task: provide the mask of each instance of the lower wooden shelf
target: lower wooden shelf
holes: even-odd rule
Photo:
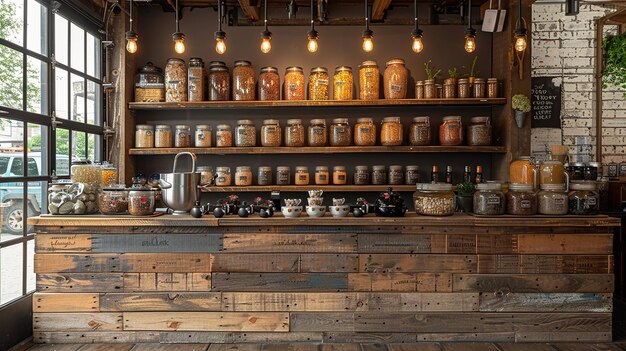
[[[358,185],[309,185],[305,186],[289,185],[275,185],[271,186],[266,186],[220,187],[215,186],[207,187],[203,187],[200,191],[208,193],[249,192],[269,192],[277,190],[283,192],[305,192],[309,190],[315,190],[319,189],[328,192],[378,192],[385,191],[390,187],[395,191],[414,191],[417,187],[414,185],[367,185],[362,186]]]

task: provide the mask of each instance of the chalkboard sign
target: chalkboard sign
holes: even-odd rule
[[[531,81],[532,85],[531,96],[531,128],[561,128],[560,112],[561,110],[561,92],[560,77],[533,77]]]

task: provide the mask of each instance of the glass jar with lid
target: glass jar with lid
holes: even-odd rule
[[[418,99],[423,99],[424,97],[424,81],[417,81],[415,87],[415,98]]]
[[[326,123],[324,119],[312,119],[308,128],[308,146],[313,147],[319,147],[326,146],[328,138],[327,132]]]
[[[470,98],[471,96],[470,88],[469,79],[465,78],[462,78],[458,79],[458,98]]]
[[[496,78],[488,78],[487,81],[487,97],[490,98],[498,98],[498,79]]]
[[[384,95],[385,99],[402,99],[406,98],[408,81],[408,71],[405,65],[405,61],[401,59],[392,59],[386,63],[386,67],[383,78],[384,82]]]
[[[154,66],[152,62],[149,62],[140,69],[135,82],[135,102],[165,102],[165,87],[163,71],[160,67]]]
[[[252,185],[252,172],[250,167],[248,166],[238,166],[237,168],[236,166],[235,179],[235,185],[238,186],[248,186]]]
[[[368,185],[370,184],[370,180],[369,169],[367,165],[358,165],[360,166],[355,166],[355,171],[353,177],[353,181],[354,185]]]
[[[410,126],[409,135],[409,142],[411,146],[421,146],[430,145],[431,141],[431,136],[430,117],[426,116],[422,117],[414,117],[413,122]]]
[[[388,176],[389,184],[392,185],[399,185],[404,184],[404,178],[403,167],[400,165],[390,165],[389,168]]]
[[[413,196],[415,208],[417,214],[435,216],[442,216],[453,215],[455,210],[455,196],[453,191],[452,184],[436,183],[431,183],[427,184],[422,184],[414,194]]]
[[[99,194],[98,201],[98,206],[101,213],[107,215],[121,214],[125,214],[128,210],[128,190],[126,190],[123,184],[119,184],[115,185],[111,185],[103,188]]]
[[[101,166],[101,183],[100,183],[102,187],[109,187],[114,185],[118,183],[118,172],[117,168],[108,162],[104,162]]]
[[[375,100],[380,98],[379,86],[380,74],[378,65],[377,65],[376,61],[364,61],[359,67],[359,98],[362,100]]]
[[[399,117],[384,117],[381,128],[381,145],[386,146],[395,146],[402,145],[403,139],[403,130],[401,122]]]
[[[171,148],[173,145],[173,138],[172,131],[170,125],[165,125],[161,124],[155,126],[155,134],[154,147],[161,148]]]
[[[347,182],[347,174],[346,167],[344,166],[334,166],[333,169],[333,185],[345,185]]]
[[[304,146],[305,141],[304,134],[304,128],[302,124],[302,119],[287,119],[287,125],[285,129],[285,146],[290,147],[300,147]]]
[[[232,90],[233,88],[232,96],[234,101],[255,101],[256,95],[255,73],[250,61],[240,60],[234,63],[235,67],[233,69],[233,83]]]
[[[51,183],[48,189],[48,210],[51,215],[67,215],[72,214],[77,215],[92,214],[98,211],[98,186],[90,185],[86,183],[72,182],[65,180]]]
[[[302,68],[300,67],[287,67],[285,73],[283,89],[283,100],[305,100],[305,80]]]
[[[473,212],[480,215],[500,215],[505,213],[506,205],[506,200],[503,192],[502,191],[502,183],[481,183],[476,185],[476,191],[473,196]]]
[[[537,195],[533,188],[533,184],[521,183],[510,183],[508,189],[506,196],[506,203],[507,213],[513,215],[533,215],[537,213]]]
[[[345,66],[341,66],[336,68],[333,79],[333,100],[353,100],[353,76],[351,67]]]
[[[408,185],[414,185],[420,182],[420,175],[419,166],[415,165],[407,165],[405,168],[405,184]]]
[[[84,159],[81,160],[73,161],[71,166],[70,173],[72,183],[81,183],[89,185],[93,187],[97,190],[101,185],[102,178],[101,171],[101,166],[96,164],[91,163],[91,161]],[[97,200],[94,197],[93,201]]]
[[[238,120],[236,129],[235,134],[235,146],[240,147],[252,147],[256,146],[256,131],[253,120]]]
[[[330,177],[329,176],[329,170],[327,166],[316,166],[315,171],[315,184],[318,185],[328,185]]]
[[[486,93],[486,82],[484,78],[476,78],[474,79],[473,88],[473,97],[476,98],[484,98]]]
[[[216,167],[215,181],[215,185],[218,186],[231,186],[232,182],[232,176],[230,167],[220,166],[222,167]]]
[[[432,99],[437,97],[437,88],[435,83],[435,79],[427,79],[425,80],[424,81],[424,98],[427,99]]]
[[[196,125],[195,136],[195,147],[211,147],[212,143],[212,130],[211,125],[201,124],[203,125]]]
[[[329,89],[330,79],[327,68],[322,67],[316,67],[311,69],[309,76],[308,87],[308,100],[329,100]]]
[[[233,142],[232,127],[227,124],[221,124],[216,126],[216,147],[233,147]]]
[[[520,158],[512,162],[511,163],[509,169],[509,182],[519,184],[529,184],[534,186],[536,182],[537,169],[533,165],[529,156],[521,156]]]
[[[491,145],[492,137],[492,127],[490,123],[490,117],[473,117],[470,119],[470,123],[467,127],[467,144],[471,146],[484,146]]]
[[[135,148],[154,148],[154,129],[153,125],[141,124],[136,125],[135,140]]]
[[[460,116],[447,116],[443,118],[443,121],[439,128],[439,139],[440,145],[447,146],[455,146],[463,144],[463,131],[462,124]]]
[[[568,195],[565,189],[565,184],[540,184],[541,191],[538,194],[538,213],[548,215],[564,215],[568,213]]]
[[[187,101],[187,70],[184,60],[177,58],[169,58],[165,68],[165,102],[182,102]]]
[[[310,180],[309,177],[309,170],[307,166],[296,166],[295,171],[295,176],[294,181],[295,185],[309,185]]]
[[[190,58],[189,62],[188,73],[188,101],[193,102],[199,102],[204,100],[204,94],[205,74],[204,63],[202,59],[197,57],[193,58]]]
[[[191,127],[188,125],[176,125],[175,127],[174,146],[178,148],[186,148],[191,147]]]
[[[261,101],[267,101],[280,100],[280,79],[277,67],[263,67],[260,71],[258,85],[259,90],[258,94]]]
[[[363,118],[358,118],[356,123],[354,127],[354,145],[361,146],[372,146],[376,144],[376,126],[373,121],[373,118],[365,117]]]
[[[546,160],[541,163],[539,170],[539,184],[569,184],[569,176],[565,170],[564,165],[558,160]]]
[[[155,192],[150,188],[146,188],[140,187],[138,188],[131,188],[128,193],[128,211],[130,215],[139,216],[152,215],[155,210],[156,200],[156,196]]]
[[[214,172],[213,167],[209,166],[199,166],[196,168],[196,172],[200,174],[200,185],[203,186],[209,186],[213,184]]]
[[[573,162],[575,163],[571,163],[566,166],[566,170],[568,173],[570,181],[575,181],[584,180],[584,176],[585,164],[582,162]]]
[[[265,119],[261,128],[261,145],[265,147],[277,147],[281,146],[282,142],[282,130],[279,123],[278,119]]]
[[[374,165],[372,168],[371,181],[372,185],[386,185],[387,183],[387,174],[386,167],[383,165]]]
[[[597,191],[597,183],[594,181],[578,181],[570,183],[570,191],[568,195],[569,209],[569,214],[580,215],[594,215],[599,213],[599,195]]]
[[[208,81],[208,99],[211,101],[226,101],[230,100],[230,75],[229,70],[225,63],[220,61],[212,61],[209,66]]]
[[[260,166],[258,169],[257,184],[261,186],[273,185],[273,180],[272,169],[270,166]]]
[[[332,120],[330,127],[330,146],[350,146],[352,141],[351,129],[348,123],[348,118],[337,118]]]
[[[279,166],[277,167],[276,178],[276,185],[289,185],[290,183],[291,174],[290,171],[290,167],[288,166]]]

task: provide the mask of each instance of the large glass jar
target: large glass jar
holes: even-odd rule
[[[347,182],[347,174],[346,167],[344,166],[337,166],[333,167],[333,185],[345,185]]]
[[[135,148],[154,148],[154,128],[152,125],[138,124],[136,125],[135,140]]]
[[[263,124],[261,128],[261,145],[265,147],[277,147],[281,146],[282,142],[282,132],[278,119],[268,119],[263,121]]]
[[[341,66],[336,68],[333,79],[333,100],[353,100],[353,78],[352,69],[347,66]]]
[[[99,195],[98,206],[101,213],[106,215],[123,214],[128,211],[128,191],[124,187],[124,185],[116,185],[103,188]]]
[[[94,164],[87,160],[81,160],[72,162],[70,173],[72,183],[80,183],[89,185],[95,187],[97,190],[101,185],[102,177],[101,170],[101,166]]]
[[[161,102],[165,101],[165,88],[163,72],[161,68],[154,66],[152,62],[148,62],[145,66],[140,69],[137,75],[135,85],[135,102]]]
[[[295,169],[295,174],[294,181],[295,185],[309,185],[310,179],[309,171],[307,166],[297,166]]]
[[[302,68],[300,67],[287,67],[285,73],[283,89],[283,100],[305,100],[305,80]]]
[[[205,76],[204,63],[201,58],[191,58],[189,62],[188,73],[188,101],[193,102],[198,102],[204,100],[204,92]]]
[[[388,181],[390,185],[399,185],[404,184],[404,178],[403,167],[400,165],[390,165],[389,168],[388,177]]]
[[[259,79],[258,84],[259,88],[259,100],[264,101],[280,100],[280,79],[277,67],[263,67],[260,71]]]
[[[238,120],[235,135],[235,146],[240,147],[252,147],[256,146],[256,131],[253,120]]]
[[[174,58],[169,58],[165,68],[165,74],[166,102],[182,102],[187,101],[187,69],[185,63],[182,59]]]
[[[328,185],[330,177],[329,176],[329,170],[327,166],[317,166],[315,169],[315,184],[318,185]]]
[[[353,184],[356,185],[366,185],[370,184],[370,179],[369,170],[368,166],[364,165],[360,165],[355,167],[355,171],[353,175]]]
[[[209,186],[213,184],[213,180],[214,174],[213,167],[209,166],[199,166],[196,168],[196,172],[200,174],[200,185],[203,186]]]
[[[467,144],[471,146],[482,146],[491,145],[492,137],[492,129],[489,117],[473,117],[470,119],[470,123],[467,127]]]
[[[372,168],[371,181],[372,185],[386,185],[387,183],[387,174],[386,167],[383,165],[374,165]]]
[[[455,210],[455,196],[451,184],[433,183],[429,184],[423,184],[420,189],[415,192],[413,196],[416,213],[421,215],[442,216],[453,215]]]
[[[356,123],[354,127],[354,145],[361,146],[372,146],[376,144],[376,126],[374,123],[372,118],[366,117],[364,118],[358,118]]]
[[[420,182],[420,175],[419,166],[417,165],[407,165],[405,169],[406,169],[405,174],[405,184],[408,185],[414,185]]]
[[[155,191],[149,188],[131,188],[128,193],[128,211],[130,215],[139,216],[152,215],[155,210],[156,200]]]
[[[104,162],[101,167],[101,181],[100,185],[103,187],[109,187],[114,185],[118,183],[118,172],[117,168],[108,162]]]
[[[332,124],[330,126],[330,146],[350,146],[352,141],[351,129],[348,123],[348,118],[337,118],[332,120]]]
[[[230,75],[229,71],[227,67],[223,62],[217,61],[213,61],[209,67],[208,80],[208,99],[211,101],[226,101],[230,100]]]
[[[285,146],[290,147],[300,147],[304,146],[305,141],[304,134],[304,128],[302,124],[302,119],[290,119],[287,121],[287,125],[285,129]]]
[[[211,125],[207,125],[203,124],[204,125],[196,125],[195,136],[195,147],[211,147],[212,143],[212,130]]]
[[[272,169],[270,166],[260,166],[258,169],[257,184],[261,186],[273,185],[272,184],[273,182]]]
[[[235,62],[235,66],[233,69],[233,88],[232,96],[234,101],[252,101],[256,99],[255,73],[250,61],[240,60]]]
[[[230,167],[216,167],[216,171],[215,184],[217,186],[230,186],[232,182],[232,178],[231,171]]]
[[[48,188],[48,210],[51,215],[68,215],[73,214],[77,215],[92,214],[98,211],[98,186],[91,185],[84,183],[75,183],[64,181],[53,183],[52,182]]]
[[[385,99],[405,99],[407,94],[408,74],[408,70],[406,69],[404,60],[400,59],[392,59],[386,63],[386,68],[384,74],[384,95]]]
[[[541,184],[541,190],[538,194],[538,213],[548,215],[564,215],[568,213],[568,195],[565,189],[565,184]]]
[[[413,122],[410,126],[409,135],[409,141],[410,145],[415,146],[421,146],[430,145],[431,141],[431,136],[430,117],[426,116],[424,117],[414,117]]]
[[[565,170],[564,165],[558,160],[546,160],[541,163],[539,170],[539,184],[564,184],[569,183],[569,176]]]
[[[289,185],[291,176],[290,167],[288,166],[279,166],[277,167],[276,178],[276,185]]]
[[[570,181],[576,181],[583,180],[584,178],[584,174],[585,164],[582,162],[574,162],[566,166],[566,170],[568,173]]]
[[[505,213],[506,203],[505,197],[502,191],[502,187],[501,183],[481,183],[476,185],[477,190],[474,194],[473,199],[473,212],[480,215],[500,215]]]
[[[395,146],[402,145],[403,139],[403,130],[401,122],[399,117],[387,117],[383,119],[381,130],[381,136],[380,140],[382,146]]]
[[[362,100],[375,100],[380,98],[379,88],[380,73],[376,61],[364,61],[359,67],[359,98]]]
[[[250,167],[248,166],[238,166],[237,168],[236,166],[235,179],[235,185],[238,186],[248,186],[252,185],[252,172]]]
[[[533,184],[519,183],[510,183],[508,189],[506,196],[506,203],[507,213],[513,215],[533,215],[537,213],[537,195],[533,188]]]
[[[175,127],[174,146],[178,148],[186,148],[191,147],[191,127],[188,125],[176,125]]]
[[[509,169],[509,179],[510,183],[525,184],[535,185],[536,181],[536,175],[537,171],[531,161],[531,158],[528,156],[522,156],[517,160],[511,162]]]
[[[439,128],[439,139],[440,145],[449,146],[453,146],[462,145],[463,141],[463,131],[462,124],[460,116],[447,116],[443,118],[443,121]]]
[[[312,119],[308,128],[308,146],[315,147],[319,147],[326,146],[328,138],[327,133],[326,123],[324,119]]]
[[[308,100],[329,100],[329,88],[330,80],[327,69],[323,67],[316,67],[311,69],[309,76],[308,87]]]
[[[172,131],[170,125],[156,125],[155,130],[154,147],[161,148],[171,148],[173,145],[173,138]]]
[[[227,124],[221,124],[216,126],[216,147],[233,147],[233,142],[232,127]]]
[[[599,211],[599,195],[597,191],[597,185],[595,181],[580,181],[570,183],[570,191],[568,196],[569,208],[569,213],[576,215],[596,215]]]

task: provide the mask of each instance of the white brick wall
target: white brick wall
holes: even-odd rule
[[[595,51],[595,20],[614,11],[615,7],[608,5],[599,5],[581,4],[578,16],[565,16],[565,3],[543,3],[538,1],[532,5],[532,77],[549,76],[562,77],[561,129],[532,129],[531,148],[533,155],[543,157],[548,144],[560,139],[564,145],[568,145],[574,160],[590,161],[595,159],[595,81],[594,77]],[[603,162],[617,162],[626,161],[626,99],[623,92],[612,87],[603,90],[603,130],[602,134],[603,150]],[[607,26],[604,31],[611,34],[617,32],[615,27]]]

